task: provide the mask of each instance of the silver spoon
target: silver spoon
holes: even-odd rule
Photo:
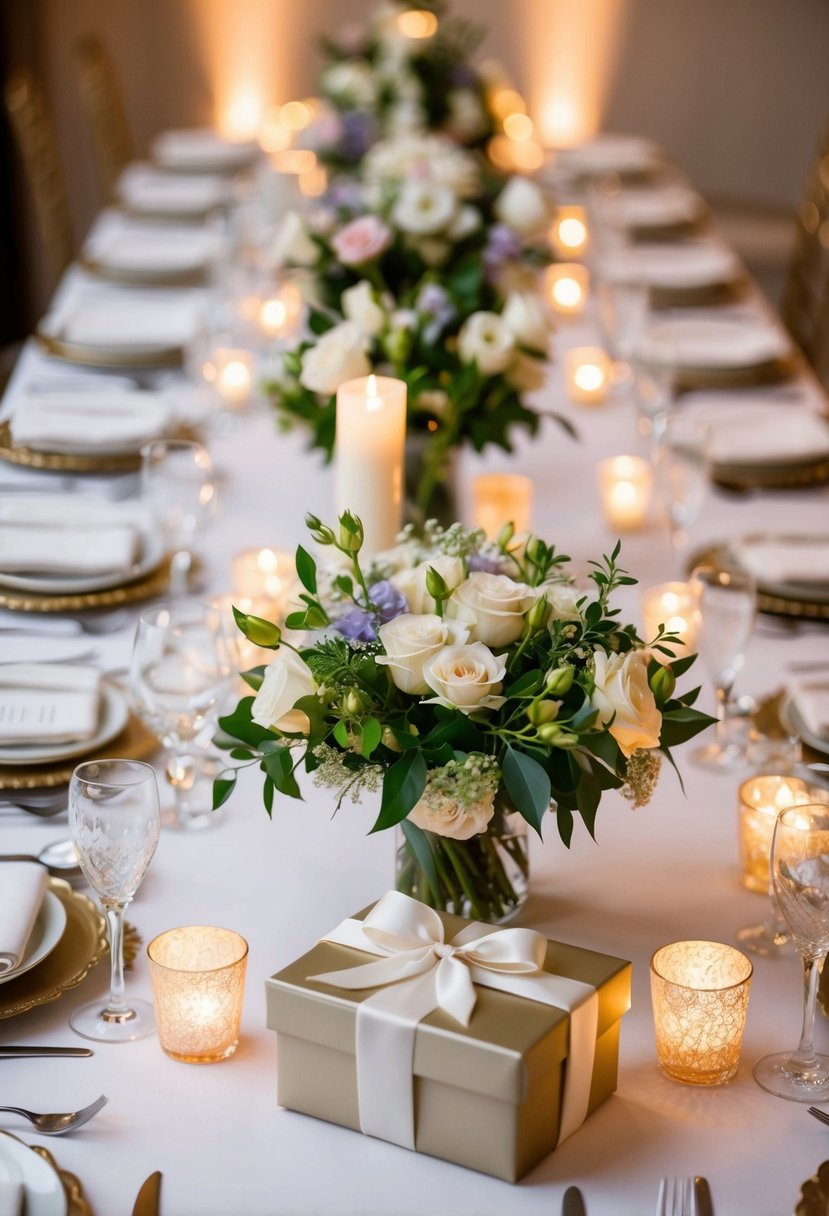
[[[0,1107],[0,1112],[17,1114],[31,1122],[42,1135],[60,1135],[73,1130],[83,1125],[96,1115],[109,1100],[102,1095],[94,1102],[77,1112],[41,1114],[16,1107]]]
[[[62,878],[70,882],[74,879],[80,878],[82,874],[74,844],[71,839],[62,839],[46,845],[37,855],[15,854],[0,854],[0,862],[7,861],[27,861],[34,862],[44,865],[52,876]]]

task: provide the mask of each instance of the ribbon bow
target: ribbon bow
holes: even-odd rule
[[[382,956],[376,961],[307,978],[347,990],[380,989],[358,1005],[356,1020],[356,1053],[359,1115],[362,1131],[413,1149],[415,1142],[412,1075],[417,1023],[439,1008],[467,1027],[476,1003],[476,984],[568,1010],[571,1014],[570,1065],[566,1072],[559,1141],[576,1129],[586,1117],[596,1039],[598,1000],[594,987],[543,971],[547,940],[535,930],[516,928],[498,929],[473,921],[447,944],[442,923],[435,911],[395,890],[383,896],[363,921],[345,920],[325,940]]]

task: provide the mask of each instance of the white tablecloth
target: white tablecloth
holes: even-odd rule
[[[177,1063],[163,1055],[155,1038],[119,1046],[98,1046],[89,1061],[2,1061],[2,1101],[44,1110],[74,1109],[104,1092],[111,1102],[92,1124],[50,1147],[61,1165],[78,1173],[97,1216],[127,1215],[143,1177],[161,1169],[163,1216],[421,1216],[425,1210],[440,1216],[551,1216],[569,1183],[583,1188],[590,1216],[645,1216],[653,1211],[661,1173],[701,1173],[709,1178],[719,1216],[778,1216],[792,1210],[802,1182],[829,1153],[829,1136],[801,1107],[764,1094],[752,1080],[751,1064],[764,1053],[796,1046],[800,1028],[800,962],[757,960],[741,1067],[731,1085],[708,1089],[678,1085],[657,1070],[649,993],[649,957],[664,942],[689,938],[731,941],[737,927],[763,919],[767,904],[738,884],[735,808],[738,779],[695,769],[687,747],[677,752],[687,794],[667,766],[651,806],[635,812],[615,793],[605,797],[598,816],[596,844],[579,823],[569,852],[548,823],[545,842],[532,842],[532,895],[520,920],[552,937],[633,960],[633,1010],[624,1018],[618,1092],[569,1140],[516,1187],[279,1108],[276,1099],[276,1044],[265,1024],[264,981],[331,927],[392,886],[393,836],[366,836],[376,808],[346,805],[333,819],[330,797],[305,783],[306,802],[279,801],[269,822],[254,771],[210,829],[195,835],[165,833],[129,915],[147,941],[160,930],[186,923],[214,923],[236,929],[251,943],[242,1044],[230,1061],[205,1068]],[[265,411],[240,418],[236,429],[211,445],[221,477],[222,512],[204,550],[210,592],[230,591],[230,555],[253,545],[292,548],[302,537],[306,510],[332,518],[331,479],[317,456],[305,454],[301,435],[281,436]],[[575,443],[548,420],[536,440],[519,439],[514,461],[495,451],[484,460],[465,454],[460,461],[462,497],[468,507],[471,475],[483,469],[518,468],[536,482],[535,526],[586,571],[586,561],[616,541],[600,519],[594,464],[605,455],[641,449],[631,403],[619,398],[596,410],[569,406],[562,390],[560,357],[538,402],[568,412],[581,434]],[[742,531],[825,526],[829,499],[825,490],[733,497],[713,490],[691,535],[694,546]],[[788,629],[761,619],[736,691],[760,696],[782,684],[791,660],[829,658],[826,632],[815,626]],[[106,963],[61,1001],[0,1024],[2,1042],[78,1043],[66,1023],[71,1007],[107,990]],[[645,586],[679,575],[664,528],[657,523],[623,540],[623,562]],[[2,815],[1,851],[34,851],[67,833],[66,824]],[[95,640],[101,667],[120,667],[128,661],[132,629]],[[29,346],[9,391],[5,413],[22,385],[56,365]],[[595,335],[590,321],[564,323],[556,338],[556,354]],[[128,993],[150,997],[146,959],[142,955],[128,981]],[[639,619],[639,589],[618,596],[624,619]],[[829,1051],[829,1024],[818,1016],[817,1044]],[[63,291],[75,290],[80,276],[73,271]],[[16,473],[0,465],[0,484]],[[713,707],[707,684],[701,704]]]

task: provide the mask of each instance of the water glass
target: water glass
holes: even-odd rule
[[[753,631],[756,609],[756,589],[754,580],[747,572],[702,566],[694,569],[690,582],[695,598],[695,616],[699,654],[715,686],[718,721],[715,741],[694,753],[694,759],[700,764],[721,769],[732,768],[743,762],[743,750],[729,738],[728,723],[730,695],[737,675],[744,665],[747,647]]]
[[[604,339],[615,360],[625,365],[623,370],[629,373],[631,360],[647,323],[649,310],[649,288],[645,282],[636,278],[617,278],[612,276],[597,279],[595,291],[598,317]]]
[[[679,555],[688,543],[688,530],[698,517],[708,489],[710,460],[709,452],[710,437],[708,428],[692,418],[681,414],[672,414],[665,418],[655,444],[652,458],[655,491],[667,516],[673,550]]]
[[[216,487],[212,461],[205,447],[197,442],[181,440],[157,440],[142,448],[141,496],[165,538],[171,557],[171,573],[170,594],[176,598],[186,594],[195,550],[201,536],[215,515]]]

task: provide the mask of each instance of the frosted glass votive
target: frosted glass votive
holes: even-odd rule
[[[483,529],[490,540],[495,540],[506,522],[512,522],[516,532],[530,531],[534,484],[530,478],[520,474],[492,473],[475,476],[473,484],[473,517],[475,525]]]
[[[612,370],[612,361],[604,349],[596,346],[574,347],[566,351],[564,358],[565,383],[567,392],[572,401],[581,405],[599,405],[604,401],[611,380]]]
[[[586,267],[578,263],[558,263],[548,267],[544,277],[546,298],[553,310],[561,316],[577,316],[585,309],[589,288],[589,273]]]
[[[636,456],[619,455],[600,461],[597,467],[601,504],[606,523],[612,528],[621,532],[639,530],[644,526],[651,497],[653,481],[652,469],[648,461]]]

